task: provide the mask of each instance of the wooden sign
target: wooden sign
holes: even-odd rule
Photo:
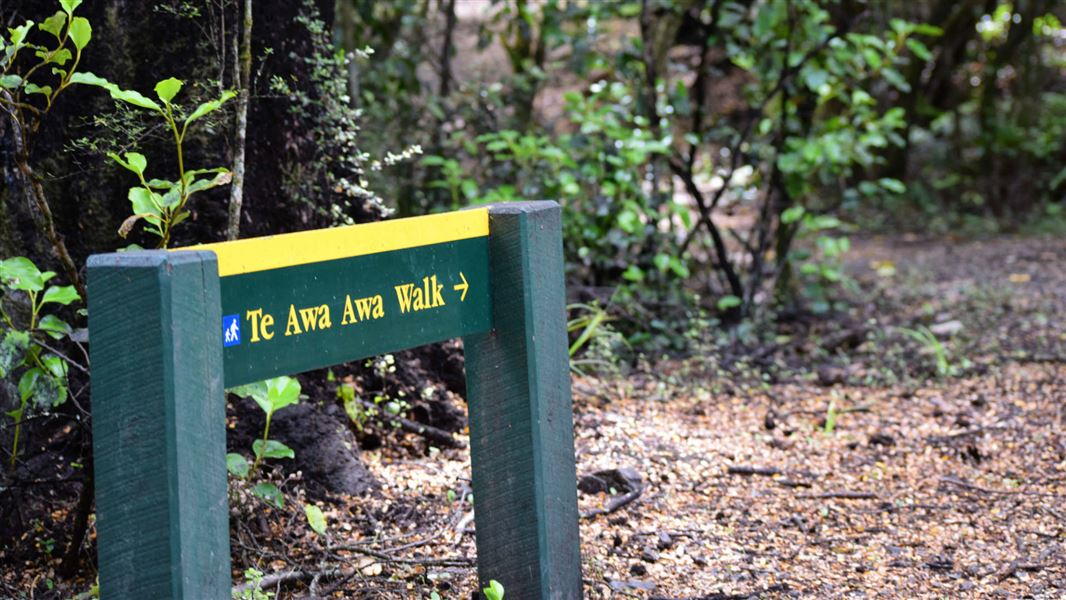
[[[251,239],[194,247],[187,250],[213,251],[218,261],[222,309],[221,334],[226,388],[283,374],[297,373],[360,358],[490,330],[491,320],[489,292],[488,213],[487,208],[424,217]]]
[[[237,241],[171,251],[144,251],[91,256],[88,270],[99,581],[102,598],[227,599],[231,586],[225,445],[224,388],[284,374],[290,374],[460,336],[465,347],[479,580],[498,579],[515,598],[580,598],[582,594],[559,205],[552,202],[524,202],[432,216]]]

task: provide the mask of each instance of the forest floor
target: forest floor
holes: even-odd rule
[[[846,309],[830,318],[798,316],[763,337],[706,331],[707,348],[686,359],[665,361],[619,374],[576,376],[573,381],[578,476],[609,469],[633,469],[641,479],[636,497],[611,512],[580,520],[586,597],[594,598],[665,598],[1065,597],[1066,581],[1066,241],[1004,238],[966,242],[870,238],[856,242],[848,269],[858,286]],[[264,588],[286,598],[470,598],[475,585],[473,527],[468,450],[428,450],[422,440],[408,436],[407,444],[362,451],[362,460],[381,487],[366,495],[305,499],[299,474],[279,482],[290,498],[283,508],[267,508],[238,486],[231,521],[235,572],[253,566],[268,575]],[[59,596],[44,590],[52,568],[39,562],[0,575],[0,590],[39,590],[16,597],[70,597],[91,582],[59,583]],[[308,528],[302,502],[315,502],[327,517],[328,533],[320,537]],[[582,512],[604,507],[626,490],[578,496]],[[901,328],[937,331],[938,342],[920,342]]]
[[[621,375],[575,377],[573,384],[578,474],[629,467],[641,476],[640,495],[616,510],[580,521],[587,597],[711,598],[786,597],[1061,597],[1066,595],[1066,325],[1066,242],[1049,240],[1005,239],[946,244],[941,241],[868,239],[857,243],[849,269],[868,301],[856,302],[827,329],[773,337],[759,364],[731,363],[716,345],[702,354]],[[347,597],[468,597],[475,583],[468,452],[450,449],[419,458],[384,450],[363,453],[382,487],[379,495],[322,507],[337,530],[330,540],[332,556],[352,556],[354,567],[317,585],[316,593]],[[320,540],[308,532],[305,558],[280,549],[261,570],[280,573],[321,555]],[[896,329],[924,325],[940,333],[941,344],[919,343]],[[615,494],[579,494],[582,512],[604,507],[626,490]],[[291,529],[302,517],[294,508],[278,527]],[[938,354],[946,365],[944,376],[936,375]]]

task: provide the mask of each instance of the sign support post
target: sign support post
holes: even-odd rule
[[[582,594],[571,396],[570,389],[560,208],[555,202],[522,202],[490,206],[489,257],[494,329],[486,333],[463,337],[466,362],[479,578],[483,587],[493,578],[504,584],[507,596],[546,600],[580,598]]]
[[[231,586],[225,446],[225,404],[222,373],[222,350],[219,338],[220,306],[216,260],[212,253],[153,251],[92,256],[88,264],[93,410],[93,447],[95,467],[99,580],[102,599],[164,598],[198,600],[229,598]]]
[[[433,216],[223,243],[182,250],[120,253],[90,256],[88,269],[99,578],[101,597],[109,599],[229,600],[231,587],[225,435],[225,388],[457,337],[465,339],[479,579],[503,582],[508,597],[548,600],[582,598],[582,587],[567,338],[560,206],[553,202],[520,202]]]

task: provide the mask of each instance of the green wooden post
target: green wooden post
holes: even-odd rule
[[[470,420],[478,570],[482,587],[494,578],[504,585],[508,599],[569,599],[582,597],[572,413],[566,328],[565,297],[560,209],[555,202],[525,202],[491,206],[489,248],[494,330],[464,338]]]
[[[101,597],[110,600],[157,598],[199,600],[230,598],[231,586],[225,446],[225,426],[219,286],[216,261],[213,253],[152,251],[90,256],[88,271],[99,574]]]

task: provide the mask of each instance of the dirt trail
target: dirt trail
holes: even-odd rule
[[[787,597],[972,597],[1039,595],[1061,598],[1065,572],[1063,500],[1066,489],[1066,437],[1063,432],[1066,367],[1059,365],[1012,365],[995,374],[925,387],[903,394],[893,390],[846,387],[776,386],[763,392],[725,398],[697,392],[690,397],[664,399],[652,380],[619,394],[595,381],[580,381],[578,429],[579,471],[622,465],[636,467],[648,483],[641,499],[613,515],[582,524],[586,576],[597,583],[589,590],[609,596],[608,587],[637,591],[654,583],[653,597],[745,597],[751,594]],[[825,424],[829,404],[836,406],[835,427]]]
[[[581,520],[586,595],[592,598],[905,597],[1063,597],[1066,593],[1066,507],[1066,423],[1066,333],[1061,320],[1066,311],[1066,245],[1062,241],[1005,239],[946,246],[939,242],[860,240],[850,270],[871,298],[855,309],[875,319],[865,341],[846,355],[820,356],[849,374],[831,385],[811,369],[771,385],[715,378],[714,355],[661,365],[625,378],[574,378],[576,441],[579,474],[630,466],[643,475],[642,495],[614,513]],[[466,505],[446,502],[448,490],[465,490],[468,454],[450,451],[429,458],[397,461],[384,456],[370,467],[385,485],[391,511],[421,515],[406,530],[436,531],[440,542],[421,545],[409,556],[474,557]],[[936,324],[958,320],[963,328],[943,338],[946,357],[964,376],[939,379],[930,375],[935,356],[891,333],[895,324]],[[471,589],[474,583],[470,568],[427,568],[422,575],[451,591]],[[608,494],[579,495],[582,512],[608,505]]]
[[[1066,597],[1066,508],[1062,508],[1066,487],[1066,245],[1062,240],[1002,239],[956,244],[935,241],[867,239],[857,243],[849,270],[867,292],[867,305],[856,307],[870,326],[864,342],[850,352],[821,357],[847,375],[836,379],[802,373],[775,385],[725,385],[710,378],[713,356],[660,367],[655,374],[609,382],[588,379],[575,381],[579,472],[630,465],[643,473],[647,486],[640,499],[619,512],[581,525],[590,595],[608,597],[614,592],[669,598],[820,597]],[[943,357],[962,378],[930,378],[936,351],[901,343],[895,325],[943,327],[955,333],[941,334]]]

